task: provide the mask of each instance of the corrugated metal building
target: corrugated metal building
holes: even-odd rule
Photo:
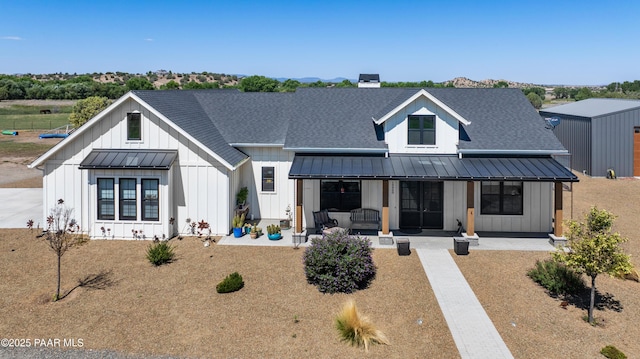
[[[572,168],[592,176],[605,177],[608,169],[613,169],[618,177],[640,176],[640,101],[636,100],[592,98],[572,103],[544,109],[539,112],[542,117],[547,118],[556,117],[561,119],[560,124],[553,129],[554,133],[572,155]]]

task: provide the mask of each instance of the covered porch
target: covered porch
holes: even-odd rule
[[[362,190],[361,199],[363,207],[369,207],[380,211],[380,226],[378,236],[393,237],[392,228],[406,229],[410,225],[418,229],[428,229],[450,231],[456,231],[455,221],[460,220],[466,237],[478,239],[477,229],[494,232],[546,232],[553,240],[562,238],[562,182],[577,182],[577,177],[555,160],[547,156],[505,157],[415,156],[410,155],[383,157],[361,156],[325,156],[295,155],[288,177],[296,181],[294,233],[314,233],[310,229],[315,227],[310,213],[321,209],[318,185],[321,181],[360,181]],[[502,216],[491,216],[484,201],[489,197],[481,191],[481,183],[519,183],[526,191],[525,195],[520,195],[520,206],[528,206],[537,200],[541,209],[520,208],[520,215]],[[430,193],[428,199],[419,199],[408,189],[412,185]],[[349,228],[346,212],[329,212],[338,217],[341,227]],[[407,208],[414,211],[415,218],[424,218],[415,223],[405,219],[411,216]],[[542,221],[538,227],[528,227],[528,223],[535,220]],[[425,202],[414,210],[412,200]],[[500,222],[520,222],[521,226],[505,225]],[[475,224],[482,219],[481,226]],[[551,196],[546,190],[554,191]],[[434,215],[441,216],[433,221]],[[498,224],[486,225],[492,221]],[[548,200],[538,198],[547,196]]]

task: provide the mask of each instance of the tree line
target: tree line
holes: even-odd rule
[[[157,90],[236,88],[246,92],[292,92],[301,87],[356,87],[358,84],[346,79],[337,83],[318,81],[309,83],[305,83],[292,79],[281,81],[263,76],[254,75],[239,79],[234,75],[204,73],[200,74],[191,73],[194,77],[181,74],[174,74],[169,71],[165,76],[169,81],[157,87],[152,83],[158,79],[157,73],[149,72],[145,75],[133,75],[117,72],[117,81],[109,82],[95,81],[96,74],[54,76],[44,80],[42,75],[32,76],[0,75],[0,100],[33,99],[59,99],[76,100],[96,96],[117,99],[130,90]],[[581,100],[594,97],[640,99],[640,80],[633,81],[614,82],[600,89],[585,87],[554,87],[553,96],[557,99],[566,99]],[[430,80],[417,82],[381,82],[381,87],[424,88],[454,87],[453,83],[436,83]],[[535,108],[540,108],[545,98],[545,89],[540,86],[521,89]],[[509,87],[506,82],[502,81],[494,85],[494,87]],[[227,78],[232,82],[226,83]]]

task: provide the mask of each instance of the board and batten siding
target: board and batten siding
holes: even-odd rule
[[[163,233],[168,236],[179,233],[188,234],[187,217],[193,221],[205,220],[210,223],[213,234],[227,234],[230,229],[230,214],[232,210],[229,193],[231,172],[200,147],[183,136],[134,100],[129,99],[111,110],[102,118],[78,137],[55,153],[44,165],[43,183],[44,189],[43,219],[47,216],[50,208],[54,207],[58,198],[63,198],[68,208],[73,208],[82,231],[88,233],[95,238],[102,237],[100,226],[95,223],[95,210],[90,207],[96,205],[95,193],[91,189],[91,178],[93,170],[79,170],[78,165],[94,149],[171,149],[179,152],[167,181],[168,191],[172,191],[172,200],[159,203],[165,208],[160,221],[164,223],[172,217],[176,220],[172,228],[162,225],[171,233]],[[126,114],[138,110],[142,116],[140,141],[127,141]],[[130,231],[137,225],[129,221],[123,221],[122,238],[132,238]],[[162,232],[144,232],[150,237],[161,236]],[[130,173],[137,177],[138,170]]]
[[[456,154],[459,136],[459,122],[447,112],[425,97],[419,97],[403,109],[384,122],[385,140],[389,148],[389,153],[433,154]],[[423,107],[436,116],[435,126],[436,128],[436,145],[408,145],[408,116],[422,109]]]
[[[476,231],[495,232],[519,232],[548,233],[552,230],[553,184],[548,182],[523,182],[523,215],[518,216],[494,215],[480,215],[481,201],[480,182],[476,182],[474,186],[475,210],[475,219]],[[464,224],[466,223],[466,181],[444,181],[443,186],[443,231],[457,231],[457,218]],[[320,180],[303,180],[303,201],[304,226],[314,228],[313,216],[312,212],[320,210]],[[382,210],[382,180],[362,180],[362,207]],[[389,183],[389,197],[390,229],[399,229],[400,196],[399,192],[400,182],[392,179]],[[350,227],[349,212],[331,212],[330,216],[338,221],[340,227]]]
[[[552,220],[553,212],[553,183],[547,182],[523,182],[523,215],[481,215],[481,182],[476,182],[474,187],[475,221],[475,231],[498,232],[519,232],[542,233],[551,233],[553,226]]]
[[[245,163],[240,169],[240,187],[247,187],[249,191],[248,202],[250,207],[249,212],[254,219],[264,218],[265,219],[285,219],[287,206],[291,209],[291,214],[293,217],[295,210],[295,180],[288,179],[288,175],[294,158],[294,153],[290,151],[285,151],[280,147],[243,147],[239,149],[249,156],[250,160]],[[262,167],[274,167],[275,173],[275,188],[274,192],[268,192],[262,191]]]

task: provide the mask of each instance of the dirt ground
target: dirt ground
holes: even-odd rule
[[[213,246],[205,248],[197,238],[173,240],[179,258],[173,263],[155,269],[145,259],[146,242],[95,240],[63,256],[62,287],[65,292],[73,289],[81,278],[101,276],[94,287],[78,287],[58,303],[49,302],[55,287],[55,256],[33,230],[0,230],[0,319],[0,334],[13,338],[83,338],[84,349],[110,349],[137,355],[151,354],[187,357],[268,357],[291,358],[306,357],[455,358],[459,355],[417,256],[400,257],[394,250],[380,249],[373,251],[378,274],[370,288],[351,295],[323,295],[305,281],[301,259],[303,251],[280,247]],[[601,325],[593,327],[583,321],[585,302],[574,301],[565,308],[525,275],[538,259],[548,258],[549,254],[540,252],[472,251],[468,256],[454,256],[455,260],[515,358],[600,358],[600,348],[614,344],[631,358],[640,356],[640,295],[640,283],[599,276],[597,284],[602,305],[594,314]],[[625,245],[637,266],[640,252],[633,225],[640,210],[637,198],[640,180],[610,180],[584,177],[574,188],[574,214],[576,218],[594,204],[613,211],[618,217],[615,228],[631,240]],[[341,342],[333,326],[333,317],[347,298],[355,298],[359,307],[391,340],[391,346],[374,346],[369,353]],[[234,270],[243,275],[246,285],[240,292],[222,295],[215,293],[215,285]],[[570,192],[565,192],[565,216],[570,217]]]
[[[11,141],[19,143],[32,143],[42,145],[42,150],[25,154],[16,154],[8,153],[4,155],[0,161],[0,188],[42,188],[42,172],[38,169],[31,169],[26,166],[49,148],[61,141],[63,139],[39,139],[39,135],[42,131],[19,131],[18,136],[4,136],[0,137],[0,142],[7,141]]]

